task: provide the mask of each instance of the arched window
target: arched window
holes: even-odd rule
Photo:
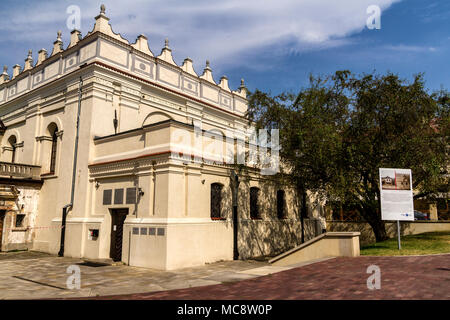
[[[259,192],[260,192],[259,188],[255,187],[251,187],[250,190],[250,215],[251,219],[260,219],[259,196]]]
[[[277,215],[278,219],[282,219],[286,218],[285,205],[285,194],[284,190],[278,190],[277,193]]]
[[[57,128],[56,128],[53,133],[52,138],[51,156],[50,163],[50,173],[54,173],[55,172],[56,162],[57,143]]]
[[[17,140],[15,136],[13,135],[8,139],[8,143],[10,144],[12,156],[11,159],[11,163],[15,163],[16,153],[16,146]]]
[[[47,131],[50,138],[48,143],[51,141],[51,145],[47,145],[47,149],[48,148],[46,152],[48,152],[46,158],[48,162],[47,163],[49,171],[47,171],[51,174],[55,174],[56,164],[57,155],[58,139],[58,134],[57,136],[58,129],[57,125],[54,123],[52,123],[48,126]]]
[[[221,213],[222,193],[223,185],[219,183],[215,183],[211,184],[211,208],[210,212],[212,220],[213,219],[221,219],[222,217]]]

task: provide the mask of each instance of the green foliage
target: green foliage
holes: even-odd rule
[[[401,236],[401,250],[398,250],[398,243],[396,238],[391,239],[366,246],[361,247],[361,255],[383,256],[392,255],[420,255],[429,254],[450,253],[450,232],[431,232],[414,235]]]
[[[280,129],[281,156],[284,166],[281,175],[297,186],[299,191],[310,190],[330,201],[337,201],[346,206],[354,207],[373,228],[378,242],[387,238],[379,213],[379,168],[411,168],[413,175],[413,185],[418,197],[432,198],[449,191],[449,117],[450,95],[444,90],[431,94],[425,89],[423,75],[417,75],[411,83],[391,73],[385,75],[367,74],[356,76],[347,71],[338,71],[333,75],[325,77],[310,77],[310,85],[297,94],[285,93],[275,96],[257,90],[249,96],[249,118],[260,127]]]

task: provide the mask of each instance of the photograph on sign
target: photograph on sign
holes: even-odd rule
[[[381,207],[382,220],[414,221],[413,191],[412,190],[412,175],[410,169],[397,169],[379,168],[380,180],[380,185]]]

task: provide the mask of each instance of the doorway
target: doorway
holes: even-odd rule
[[[128,209],[111,209],[111,215],[112,219],[111,226],[111,237],[110,252],[110,256],[113,261],[121,261],[122,257],[122,248],[123,232],[123,228],[124,222],[128,213]]]
[[[3,230],[4,220],[6,214],[6,210],[0,210],[0,251],[2,251],[3,234]]]

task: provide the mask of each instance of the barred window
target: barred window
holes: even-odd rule
[[[211,185],[211,207],[210,214],[212,219],[218,219],[222,218],[221,212],[222,194],[223,185],[219,183],[214,183],[212,184]]]
[[[277,215],[278,219],[282,219],[286,218],[285,203],[285,191],[283,190],[278,190],[277,193]]]
[[[250,190],[250,215],[251,219],[259,219],[260,217],[259,198],[260,189],[256,187],[251,187]]]

